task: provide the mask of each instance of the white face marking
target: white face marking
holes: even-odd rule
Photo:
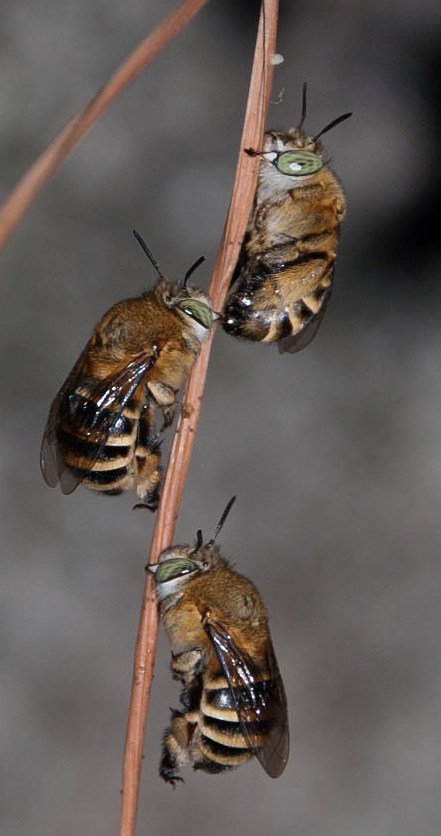
[[[277,135],[275,136],[266,136],[264,149],[265,153],[264,156],[270,155],[278,152],[282,152],[288,150],[294,150],[293,142],[290,142],[288,138],[284,139],[282,135]]]
[[[297,188],[302,187],[315,175],[303,175],[300,182],[281,172],[277,168],[271,161],[270,157],[276,158],[277,153],[273,151],[268,151],[263,156],[263,160],[260,170],[256,200],[257,204],[261,204],[267,200]],[[273,147],[278,147],[279,151],[284,152],[297,150],[291,145],[283,145],[277,137],[273,143]],[[292,171],[300,171],[301,165],[294,160],[290,165]]]
[[[184,314],[186,317],[193,332],[201,344],[204,341],[208,334],[208,330],[203,325],[187,315]]]
[[[188,314],[182,309],[178,310],[180,315],[184,320],[187,327],[188,326],[201,344],[206,338],[210,329],[206,327],[201,323]],[[211,312],[212,310],[210,298],[202,291],[198,289],[199,288],[191,287],[190,298],[202,302]],[[212,312],[212,319],[214,322],[214,317]]]
[[[242,300],[243,305],[248,306],[252,305],[251,304],[251,300],[249,297],[243,296],[242,295]]]
[[[186,583],[199,573],[197,569],[193,571],[185,572],[160,583],[156,582],[156,589],[158,598],[161,602],[170,596],[178,595],[178,599],[182,596]],[[177,560],[188,557],[188,552],[179,548],[172,547],[163,551],[159,557],[159,565],[171,560]]]
[[[257,202],[260,203],[279,193],[288,191],[293,188],[293,183],[287,175],[279,172],[275,165],[273,165],[279,154],[287,151],[294,150],[293,143],[279,135],[274,136],[266,136],[265,141],[263,159],[266,162],[261,163],[257,195]]]
[[[156,585],[157,594],[160,601],[161,601],[179,591],[183,584],[183,575],[178,577]]]

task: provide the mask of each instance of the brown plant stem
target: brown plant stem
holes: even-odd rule
[[[210,296],[215,310],[221,312],[237,259],[251,209],[258,173],[258,160],[243,153],[245,147],[260,148],[270,99],[272,72],[271,57],[275,51],[277,24],[278,0],[263,0],[262,4],[248,99],[234,186],[229,210],[209,289]],[[158,627],[158,615],[153,576],[147,572],[135,651],[132,685],[124,758],[120,836],[133,836],[135,832],[145,729],[154,667]],[[189,380],[170,456],[150,551],[149,563],[155,563],[161,551],[172,543],[197,428],[211,347],[214,334],[213,330],[204,344]]]
[[[42,154],[24,175],[0,210],[0,250],[2,249],[14,229],[51,177],[64,162],[75,147],[114,100],[168,44],[172,39],[176,37],[209,0],[186,0],[177,8],[150,34],[143,40],[120,66],[106,83],[77,115],[71,119]]]

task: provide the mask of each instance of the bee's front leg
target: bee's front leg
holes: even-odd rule
[[[182,682],[186,689],[191,688],[195,685],[197,676],[201,673],[203,666],[202,660],[203,651],[197,648],[177,654],[172,654],[171,667],[173,678]]]

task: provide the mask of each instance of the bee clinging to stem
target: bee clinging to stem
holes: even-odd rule
[[[163,622],[171,644],[173,677],[182,683],[181,710],[172,710],[171,722],[164,734],[160,774],[163,779],[173,784],[180,779],[178,772],[189,763],[195,769],[216,773],[236,767],[256,756],[270,777],[279,777],[288,760],[289,742],[286,697],[270,637],[267,612],[258,591],[250,581],[235,571],[221,554],[215,542],[233,502],[234,496],[224,512],[212,538],[204,545],[201,531],[198,531],[196,545],[177,545],[164,550],[156,565],[148,567],[155,575]]]
[[[190,276],[204,259],[200,257],[187,272],[183,281],[173,283],[165,279],[148,247],[139,234],[133,231],[158,274],[157,284],[140,296],[118,302],[98,321],[86,346],[51,405],[41,447],[41,470],[47,484],[54,488],[59,482],[63,493],[69,494],[80,484],[109,496],[133,488],[146,506],[153,510],[157,508],[161,475],[160,460],[160,437],[156,427],[157,412],[162,412],[164,429],[173,421],[178,391],[186,379],[212,324],[214,316],[209,298],[202,290],[187,283]]]
[[[262,152],[246,148],[246,153],[261,157],[258,183],[252,212],[223,314],[222,325],[226,332],[242,338],[269,343],[277,341],[281,352],[298,352],[311,341],[317,331],[330,296],[341,222],[345,215],[346,205],[342,187],[326,161],[319,138],[351,115],[346,113],[332,121],[314,136],[308,136],[303,128],[306,117],[306,83],[303,88],[302,113],[299,125],[287,131],[270,131],[265,134]]]

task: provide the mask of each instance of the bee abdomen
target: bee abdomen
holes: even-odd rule
[[[93,440],[100,437],[96,425],[97,405],[93,400],[86,397],[85,393],[77,391],[69,400],[70,411],[64,418],[57,430],[57,439],[60,447],[63,451],[66,464],[86,487],[110,495],[116,495],[133,485],[133,475],[131,471],[141,407],[135,409],[133,404],[129,403],[124,411],[116,416],[110,409],[99,410],[99,431],[107,437],[105,443]]]
[[[203,735],[212,742],[220,744],[227,748],[231,748],[235,750],[250,748],[244,735],[244,729],[248,736],[248,738],[253,740],[253,743],[258,745],[258,741],[263,738],[264,729],[261,721],[257,721],[244,723],[239,722],[236,715],[236,721],[231,721],[221,718],[217,718],[201,715],[199,723],[199,727]]]
[[[244,752],[248,751],[249,758],[253,753],[250,740],[254,751],[263,742],[266,729],[265,724],[250,707],[249,719],[239,718],[237,706],[243,706],[245,701],[241,690],[228,687],[212,687],[208,686],[203,689],[200,707],[201,715],[199,723],[199,727],[207,747],[221,746],[225,749],[230,751],[230,755],[235,761],[238,757],[241,763],[244,758]],[[254,682],[254,698],[258,700],[259,694],[263,697],[268,687],[268,681],[264,679],[260,682]]]
[[[198,752],[199,758],[195,760],[194,767],[211,772],[216,772],[226,769],[233,768],[250,759],[253,755],[243,733],[230,689],[226,687],[205,688],[202,693],[198,726]]]
[[[115,467],[108,469],[100,469],[98,464],[95,468],[88,471],[83,471],[84,473],[83,481],[86,486],[91,487],[97,490],[110,490],[119,489],[119,486],[127,476],[128,470],[127,466],[117,468]]]
[[[215,717],[237,721],[237,712],[235,708],[231,693],[226,684],[224,677],[222,677],[220,682],[224,683],[220,686],[212,684],[204,687],[201,698],[201,712],[207,716]]]
[[[332,283],[332,265],[325,253],[305,253],[294,260],[265,267],[258,274],[244,278],[229,295],[223,317],[223,327],[226,332],[236,336],[257,341],[271,343],[299,334],[312,319],[318,316],[328,301]],[[308,281],[302,282],[302,273],[307,263],[311,267]]]
[[[60,428],[57,433],[57,438],[60,444],[69,451],[68,456],[72,461],[90,462],[90,467],[94,466],[94,462],[98,466],[102,465],[102,469],[111,469],[116,461],[122,458],[126,458],[131,448],[129,445],[118,444],[113,440],[105,445],[100,447],[100,445],[92,441],[88,441],[80,437],[74,435]]]
[[[301,310],[286,310],[281,304],[272,306],[265,309],[251,304],[249,290],[233,295],[225,308],[223,327],[226,332],[235,336],[262,342],[273,342],[292,335],[294,330],[299,331],[311,316],[310,311],[305,309]]]
[[[200,752],[203,756],[203,760],[199,762],[195,761],[194,766],[195,769],[203,769],[206,771],[219,771],[230,768],[236,767],[250,759],[255,753],[245,746],[241,747],[232,747],[231,744],[225,745],[201,733],[199,740],[200,747]]]

